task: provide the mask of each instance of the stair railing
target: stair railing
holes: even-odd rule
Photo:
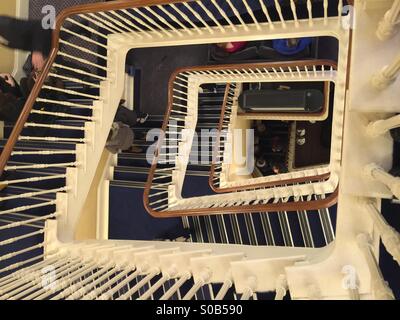
[[[77,144],[75,161],[59,162],[66,170],[66,174],[2,181],[3,185],[26,183],[58,179],[66,179],[66,190],[68,194],[73,193],[74,197],[63,197],[67,204],[68,218],[61,224],[67,239],[71,237],[85,197],[99,157],[99,152],[93,152],[104,145],[117,103],[123,75],[123,57],[130,48],[163,45],[220,42],[229,38],[233,40],[250,39],[259,39],[306,36],[333,35],[345,41],[349,33],[341,27],[343,1],[338,1],[332,5],[325,0],[320,3],[307,2],[300,4],[292,1],[286,9],[279,2],[250,4],[245,0],[235,3],[229,0],[222,4],[213,1],[209,5],[199,1],[171,1],[153,0],[144,2],[116,1],[107,3],[82,5],[63,11],[57,19],[53,36],[53,44],[49,58],[24,107],[0,158],[0,173],[7,169],[16,171],[28,169],[49,168],[57,165],[48,163],[19,166],[15,164],[6,165],[11,155],[24,155],[14,148],[18,141],[32,141],[65,142]],[[73,119],[85,122],[85,130],[64,126],[47,124],[45,128],[84,131],[84,138],[40,137],[20,136],[24,127],[42,128],[42,123],[26,123],[31,114],[37,117],[54,117],[58,119]],[[92,115],[87,116],[77,115],[70,112],[49,111],[38,105],[57,106],[62,110],[83,107],[80,103],[65,103],[64,99],[49,99],[39,95],[46,90],[53,94],[78,95],[92,101]],[[48,83],[49,79],[67,80],[99,90],[99,94],[79,94],[73,90],[63,89]],[[84,68],[76,68],[64,63],[59,63],[59,58],[80,63],[96,71],[88,71]],[[298,7],[307,5],[308,18],[299,19],[297,15]],[[68,41],[63,37],[59,37],[63,34],[79,38],[85,45]],[[56,150],[46,150],[35,155],[49,155]],[[242,14],[248,14],[251,20],[248,24],[242,18]],[[328,17],[328,9],[336,10],[336,15]],[[73,53],[60,47],[62,45],[78,52]],[[91,59],[80,58],[82,54],[90,55]],[[105,120],[104,124],[98,126],[99,119]],[[87,77],[95,81],[87,81],[82,77]],[[112,108],[102,108],[107,103]],[[78,31],[70,26],[78,27]],[[69,150],[67,154],[74,153]]]
[[[297,17],[298,2],[290,1],[290,11],[284,10],[277,0],[272,8],[261,1],[258,8],[262,14],[256,17],[253,9],[246,0],[239,1],[252,21],[245,24],[235,2],[228,0],[222,5],[212,0],[212,8],[206,7],[202,1],[178,2],[153,0],[144,2],[120,1],[84,5],[64,10],[57,19],[51,52],[43,71],[37,80],[0,158],[0,172],[7,171],[20,173],[26,170],[36,173],[33,177],[2,180],[1,186],[60,181],[59,187],[20,194],[13,199],[19,199],[48,194],[56,195],[56,201],[48,201],[50,214],[36,216],[24,211],[39,209],[33,206],[25,207],[13,203],[9,212],[12,216],[2,216],[2,230],[38,225],[43,229],[42,223],[56,217],[59,236],[62,241],[72,241],[75,226],[102,150],[104,146],[121,95],[125,54],[131,48],[140,47],[218,42],[241,40],[250,40],[330,35],[340,38],[341,51],[339,71],[346,67],[347,56],[342,54],[347,49],[348,31],[341,28],[341,17],[343,2],[339,0],[334,5],[337,10],[337,16],[328,16],[328,1],[314,3],[307,1],[308,17],[302,20]],[[75,155],[72,160],[53,163],[44,161],[23,164],[10,161],[11,157],[28,156]],[[74,145],[71,149],[57,148],[35,151],[19,151],[17,141]],[[24,128],[45,128],[53,131],[68,130],[81,132],[70,137],[59,134],[20,135]],[[90,93],[78,92],[58,86],[56,79],[70,81],[90,88]],[[79,101],[67,103],[64,98],[51,98],[43,92],[81,97],[90,101],[89,106]],[[46,252],[13,265],[13,269],[33,263],[35,259],[51,255],[52,251]],[[37,169],[54,169],[57,163],[62,173],[39,175]],[[68,124],[54,124],[47,118],[67,120]],[[76,108],[89,109],[86,115],[73,113]],[[282,201],[286,201],[287,195],[278,189],[276,195],[282,195]],[[22,239],[12,234],[9,238],[14,243]],[[78,42],[68,41],[66,35],[78,38]],[[62,275],[71,271],[67,266],[63,266]],[[194,14],[193,5],[201,9],[199,14]],[[323,200],[322,207],[333,200],[328,198]],[[77,128],[76,121],[83,125],[84,129]],[[110,274],[97,280],[100,284]],[[82,54],[88,55],[92,58],[82,58]],[[82,64],[86,67],[77,67],[73,64]],[[68,259],[61,259],[60,263],[66,263]],[[110,263],[104,271],[114,266]],[[263,196],[261,201],[269,201]],[[315,14],[319,9],[322,14]],[[48,259],[42,266],[47,266]],[[2,248],[9,244],[3,243]],[[37,249],[43,248],[38,244]]]
[[[198,106],[197,100],[200,85],[207,83],[238,83],[263,81],[266,77],[270,81],[281,81],[285,79],[292,81],[300,80],[313,81],[320,79],[324,81],[329,80],[335,81],[336,73],[331,62],[295,61],[288,63],[276,62],[272,63],[241,65],[205,66],[178,70],[171,76],[169,84],[169,102],[162,129],[162,135],[158,140],[157,147],[144,192],[144,204],[149,213],[156,217],[168,217],[186,215],[200,215],[225,213],[264,212],[281,210],[290,212],[296,205],[307,210],[325,208],[335,203],[336,190],[338,183],[338,175],[340,167],[340,154],[341,132],[343,117],[344,99],[339,97],[343,93],[344,87],[335,91],[338,96],[335,102],[334,113],[331,165],[319,169],[312,169],[293,173],[278,175],[276,179],[270,177],[260,178],[260,188],[248,187],[233,189],[230,194],[223,194],[183,199],[181,195],[186,168],[189,161],[190,153],[197,120]],[[301,203],[300,197],[314,199],[310,202]],[[320,194],[325,198],[316,200],[312,196]],[[272,180],[279,187],[270,188]]]
[[[222,137],[218,136],[215,143],[213,162],[211,166],[209,182],[211,188],[216,192],[233,192],[239,190],[268,187],[313,181],[325,180],[329,179],[330,173],[330,166],[320,166],[315,168],[304,170],[299,170],[292,172],[265,177],[242,179],[235,181],[228,181],[227,174],[230,164],[224,163],[224,159],[230,159],[230,148],[225,147],[233,143],[231,135],[227,134],[234,127],[238,112],[237,99],[230,109],[226,110],[225,103],[222,107],[218,131],[225,132],[226,136],[221,143]],[[290,63],[284,62],[279,66],[249,69],[247,72],[256,80],[268,82],[277,80],[270,75],[274,74],[283,81],[335,81],[335,72],[336,64],[332,62],[320,60],[310,60],[310,61]],[[276,120],[310,121],[314,119],[323,120],[328,116],[329,97],[325,90],[325,97],[324,106],[322,110],[316,113],[273,113],[265,112],[264,115]],[[340,130],[340,126],[336,126],[334,130]],[[336,147],[334,142],[333,151]],[[236,70],[242,68],[237,66]],[[242,81],[248,81],[247,78]]]
[[[60,243],[56,237],[57,227],[55,221],[48,221],[46,228],[45,246],[46,258],[18,270],[0,279],[0,300],[10,299],[37,300],[122,300],[133,299],[137,300],[158,299],[162,300],[179,299],[220,300],[226,298],[239,298],[243,299],[254,298],[260,293],[277,291],[277,298],[283,298],[289,289],[285,283],[285,267],[308,259],[313,250],[302,248],[252,248],[244,246],[233,246],[229,248],[219,244],[195,245],[190,243],[154,241],[77,241],[73,243]],[[221,288],[217,290],[217,284],[222,284]],[[275,255],[279,252],[279,258]]]

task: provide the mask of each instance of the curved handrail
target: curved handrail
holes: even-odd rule
[[[50,54],[41,75],[35,84],[13,129],[0,157],[0,174],[2,174],[6,165],[29,116],[42,87],[48,76],[51,68],[56,58],[59,48],[59,43],[61,28],[64,21],[69,17],[75,14],[94,13],[102,11],[136,8],[146,6],[152,6],[175,3],[190,2],[190,0],[174,0],[170,1],[166,0],[158,0],[134,1],[123,0],[105,3],[87,4],[66,9],[59,14],[57,18],[52,38],[52,46]],[[229,64],[222,67],[222,69],[229,68]],[[168,109],[165,117],[168,119]],[[277,65],[282,63],[271,63]],[[327,19],[327,15],[323,18]]]
[[[305,202],[286,202],[269,204],[255,205],[241,205],[236,208],[230,207],[206,208],[178,210],[159,211],[155,210],[151,207],[149,197],[156,171],[162,144],[163,144],[165,136],[159,139],[147,180],[143,196],[144,206],[151,216],[159,218],[170,217],[178,217],[196,215],[208,215],[216,212],[225,214],[230,213],[266,212],[280,210],[286,211],[299,210],[311,210],[329,207],[337,202],[337,189],[325,199],[314,200]],[[161,131],[166,133],[173,105],[173,86],[176,76],[181,73],[189,71],[228,70],[236,68],[256,68],[279,67],[288,67],[305,66],[310,65],[311,60],[300,60],[302,61],[279,62],[240,64],[212,65],[181,68],[174,71],[169,78],[168,87],[168,97],[167,106]],[[325,180],[331,175],[329,173],[323,175],[292,179],[288,181],[283,181],[282,184],[292,184]],[[336,63],[329,60],[316,60],[320,65],[324,64],[336,68]],[[268,182],[261,185],[268,186]],[[253,186],[246,189],[255,189]],[[235,188],[231,191],[237,191]]]
[[[221,110],[218,128],[218,134],[214,148],[214,155],[210,170],[209,181],[209,185],[212,190],[217,193],[224,193],[257,188],[268,187],[281,186],[289,184],[312,182],[329,179],[330,173],[296,178],[264,182],[254,183],[231,187],[223,187],[223,188],[215,186],[214,180],[216,171],[215,164],[216,155],[221,142],[220,138],[220,134],[223,128],[223,122],[226,111],[226,101],[224,100]],[[311,119],[316,118],[324,114],[329,106],[327,102],[328,97],[327,96],[327,83],[325,83],[324,88],[325,91],[324,96],[325,101],[322,110],[316,113],[308,114],[310,113],[296,113],[296,115],[306,114]],[[337,69],[337,64],[333,61],[321,60],[311,60],[313,65],[327,65]],[[284,117],[294,115],[289,113],[285,113],[263,112],[262,114],[275,115]],[[286,67],[286,63],[282,63],[282,67]],[[260,113],[251,113],[255,115]]]
[[[135,1],[125,0],[116,1],[103,3],[97,3],[80,5],[64,9],[57,17],[52,36],[52,45],[50,53],[42,72],[31,91],[15,124],[8,140],[4,147],[0,157],[0,176],[1,176],[21,133],[30,114],[35,102],[56,58],[59,48],[59,42],[61,29],[62,25],[67,18],[76,14],[93,13],[104,11],[134,8],[151,5],[158,5],[172,3],[188,2],[193,0],[139,0]]]

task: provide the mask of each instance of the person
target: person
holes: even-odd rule
[[[15,80],[10,74],[0,74],[0,121],[15,122],[19,116],[20,113],[25,103],[25,99],[19,85]]]
[[[31,59],[33,70],[42,70],[51,49],[51,42],[52,30],[43,28],[40,20],[24,20],[2,15],[0,15],[0,44],[4,45],[10,48],[25,51],[31,52]]]
[[[132,128],[138,124],[144,124],[147,120],[149,116],[147,113],[139,113],[134,110],[130,110],[123,105],[126,101],[121,100],[111,129],[107,139],[106,146],[107,150],[114,154],[122,151],[126,151],[130,152],[139,153],[143,151],[142,149],[138,147],[133,145],[135,135]]]
[[[2,15],[0,15],[0,44],[8,47],[14,49],[31,52],[31,63],[33,70],[29,73],[28,77],[22,79],[20,84],[9,74],[6,73],[0,74],[0,120],[5,121],[15,122],[17,119],[33,86],[38,73],[42,70],[51,48],[51,40],[52,30],[42,28],[40,20],[24,20]]]
[[[118,108],[117,111],[114,121],[118,122],[118,121],[123,123],[131,127],[132,127],[136,126],[139,122],[139,124],[144,124],[147,120],[150,114],[146,113],[139,113],[135,110],[131,110],[124,106],[125,102],[125,100],[121,100]]]

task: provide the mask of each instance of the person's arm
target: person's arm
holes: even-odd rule
[[[45,58],[41,52],[37,51],[33,51],[32,54],[32,65],[35,70],[42,70],[45,64],[46,59]]]
[[[34,29],[32,37],[32,64],[35,70],[42,70],[45,64],[47,58],[50,52],[51,46],[52,29],[43,29],[40,20],[34,22]]]

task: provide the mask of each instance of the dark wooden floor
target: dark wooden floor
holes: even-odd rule
[[[301,167],[317,165],[322,164],[326,164],[330,162],[330,146],[324,145],[322,140],[323,134],[327,134],[323,131],[330,130],[330,129],[325,122],[318,122],[314,123],[306,122],[296,122],[296,129],[305,129],[306,132],[304,137],[306,141],[304,145],[295,145],[295,159],[294,164],[295,168],[301,168]]]

